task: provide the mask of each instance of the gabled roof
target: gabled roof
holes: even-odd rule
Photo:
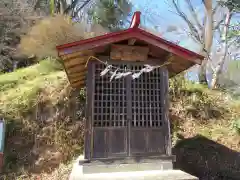
[[[66,70],[68,74],[71,73],[69,66],[65,64],[69,62],[69,54],[75,55],[80,54],[77,52],[82,52],[90,50],[97,51],[101,48],[105,48],[114,43],[123,42],[126,40],[133,39],[137,40],[137,41],[146,43],[151,49],[152,54],[156,57],[161,58],[159,52],[167,52],[173,54],[176,58],[175,63],[178,63],[183,67],[178,70],[171,70],[175,73],[178,73],[190,67],[195,64],[200,64],[204,58],[203,56],[177,45],[162,38],[152,34],[144,30],[139,27],[140,23],[140,16],[141,12],[135,12],[130,26],[127,30],[123,30],[118,32],[114,32],[95,37],[74,42],[61,45],[56,47],[59,53],[59,56],[63,58]],[[82,69],[78,71],[73,73],[81,73]],[[79,65],[80,63],[84,64],[85,63],[79,61]],[[70,82],[74,82],[69,78]],[[72,84],[76,83],[77,82],[72,83]],[[77,64],[77,62],[74,63]]]

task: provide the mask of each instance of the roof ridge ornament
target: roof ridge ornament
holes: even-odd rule
[[[131,23],[129,28],[138,28],[140,24],[140,20],[141,12],[140,11],[136,11],[133,16],[132,19]]]

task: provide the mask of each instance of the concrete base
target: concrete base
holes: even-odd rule
[[[97,164],[99,165],[92,163],[94,164],[87,164],[87,163],[82,165],[82,170],[83,174],[102,173],[124,172],[126,172],[143,171],[162,170],[169,170],[173,169],[173,167],[172,162],[168,161],[162,161],[158,162],[151,162],[143,163],[119,164]]]
[[[97,165],[87,163],[82,165],[78,164],[81,157],[76,160],[76,161],[73,167],[69,180],[102,180],[140,180],[142,179],[147,180],[199,180],[197,178],[179,170],[172,170],[172,163],[168,161],[154,162],[141,163],[121,164],[107,164],[101,165],[103,164]]]

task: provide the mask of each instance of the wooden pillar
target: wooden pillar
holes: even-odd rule
[[[163,99],[162,103],[163,111],[163,118],[165,125],[165,144],[166,154],[170,156],[171,154],[172,156],[171,134],[170,128],[169,113],[169,79],[168,72],[167,68],[163,67],[162,74],[162,79],[161,77],[162,85],[162,95]]]
[[[92,62],[89,62],[88,65],[87,81],[86,96],[86,114],[85,131],[85,135],[84,152],[84,158],[90,160],[91,158],[91,151],[92,127],[92,113],[93,93],[94,83],[95,81],[93,77],[95,75],[93,74],[94,70],[92,64]]]

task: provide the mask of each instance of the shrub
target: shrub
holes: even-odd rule
[[[75,26],[70,17],[62,15],[56,15],[54,16],[45,18],[36,23],[29,31],[27,35],[22,37],[21,40],[19,47],[20,52],[27,55],[35,55],[40,58],[42,58],[48,56],[57,57],[57,55],[56,46],[62,44],[72,42],[78,40],[83,39],[84,35],[84,29],[80,26]]]
[[[240,118],[236,119],[233,121],[233,128],[236,130],[239,135],[240,135]]]
[[[207,120],[216,118],[220,118],[223,114],[228,112],[229,111],[225,106],[224,93],[219,91],[213,91],[209,90],[207,86],[189,81],[184,77],[184,72],[170,79],[170,93],[171,107],[176,111],[174,112],[181,113],[187,115],[189,115],[199,120]],[[172,102],[179,102],[178,104],[174,103]],[[206,121],[201,121],[204,122]]]

